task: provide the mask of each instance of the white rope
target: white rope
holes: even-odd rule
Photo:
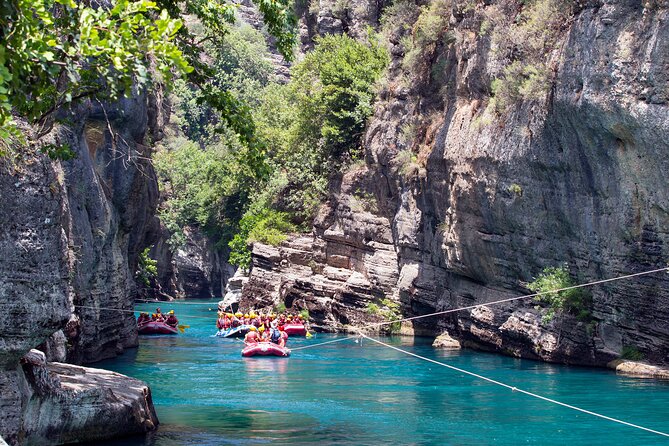
[[[400,319],[370,324],[369,327],[377,327],[391,324],[399,322],[405,322],[418,319],[440,315],[471,309],[520,300],[563,291],[587,287],[599,284],[611,282],[665,271],[669,271],[669,268],[668,267],[637,273],[601,280],[565,287],[557,289],[529,294],[521,296],[504,299],[452,309],[416,316]]]
[[[360,333],[360,336],[386,347],[428,362],[448,368],[486,381],[499,386],[545,401],[587,414],[614,422],[635,428],[666,437],[669,437],[668,433],[663,432],[648,428],[584,409],[543,396],[524,390],[466,370],[425,357],[419,355],[388,344]]]
[[[149,313],[149,312],[138,310],[129,310],[117,308],[101,307],[88,306],[78,305],[74,305],[75,308],[79,308],[99,310],[117,311],[126,313],[130,313],[134,314],[136,312],[143,313],[141,312]],[[212,316],[184,316],[184,319],[198,318],[202,319],[206,319],[212,321]],[[165,314],[167,313],[162,313]]]
[[[357,336],[351,336],[334,340],[319,343],[315,344],[312,344],[305,346],[294,348],[291,349],[291,352],[295,351],[314,347],[322,345],[334,343],[348,340],[360,337],[356,335]]]
[[[159,301],[139,299],[135,299],[135,302],[148,303],[160,304],[167,305],[177,304],[184,305],[213,305],[217,306],[220,301],[212,302],[188,302],[179,300],[165,301]]]

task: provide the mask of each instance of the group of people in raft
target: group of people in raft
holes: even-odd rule
[[[174,310],[170,310],[167,314],[162,313],[160,308],[156,308],[156,312],[150,315],[146,312],[141,312],[137,320],[138,327],[150,322],[162,322],[172,327],[177,327],[178,323],[178,319],[175,317]]]
[[[234,313],[228,313],[219,311],[216,325],[219,330],[225,330],[245,325],[250,326],[248,332],[245,336],[244,342],[248,345],[263,342],[273,342],[281,347],[285,347],[289,335],[284,331],[284,326],[288,324],[301,324],[306,326],[306,322],[301,315],[294,315],[282,313],[277,316],[273,314],[256,314],[252,312],[244,314],[240,312]]]

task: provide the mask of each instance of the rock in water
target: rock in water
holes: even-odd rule
[[[607,364],[607,367],[613,369],[619,374],[643,378],[664,379],[669,379],[669,369],[640,362],[622,359],[618,359],[612,361]]]
[[[462,348],[459,341],[451,337],[448,332],[444,332],[436,338],[433,343],[432,346],[436,348],[440,348],[450,350],[458,350]]]
[[[0,433],[13,445],[51,445],[67,443],[102,440],[120,436],[144,433],[155,429],[158,423],[149,388],[144,382],[110,371],[59,363],[47,363],[44,354],[37,350],[31,350],[22,360],[22,366],[17,371],[17,378],[23,381],[17,405],[21,406],[20,432],[4,429]]]

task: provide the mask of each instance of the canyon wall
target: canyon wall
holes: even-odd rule
[[[135,290],[134,277],[138,252],[158,237],[159,223],[154,215],[158,199],[158,191],[147,142],[160,138],[163,118],[162,102],[159,96],[138,95],[111,105],[90,101],[63,117],[44,141],[55,147],[68,147],[75,156],[67,161],[54,161],[35,148],[21,148],[12,156],[3,159],[0,174],[0,197],[4,211],[0,215],[0,245],[3,255],[0,266],[0,435],[11,444],[25,443],[48,444],[61,441],[56,427],[46,422],[47,412],[73,413],[71,421],[75,423],[77,417],[100,416],[100,412],[77,413],[77,407],[84,411],[88,404],[123,418],[135,403],[106,406],[101,401],[112,386],[123,386],[123,377],[95,380],[95,369],[88,369],[88,377],[72,379],[73,384],[92,389],[85,395],[75,395],[42,360],[37,363],[21,360],[31,348],[40,346],[49,360],[88,363],[115,356],[125,348],[137,345],[136,323],[132,313]],[[135,397],[142,401],[134,432],[152,429],[156,422],[147,388],[137,384]],[[106,434],[72,426],[63,420],[63,433],[72,428],[72,438],[87,439],[108,438]],[[63,365],[60,370],[65,374],[80,375]]]
[[[447,34],[419,59],[419,66],[406,68],[402,39],[413,26],[392,29],[389,38],[392,59],[388,77],[379,90],[375,112],[364,139],[365,165],[357,164],[332,183],[332,192],[314,226],[314,234],[293,238],[280,247],[255,246],[251,278],[243,292],[246,304],[269,304],[284,299],[310,311],[317,324],[338,328],[352,322],[378,320],[371,303],[382,305],[383,298],[398,302],[403,316],[419,315],[526,294],[527,286],[544,268],[565,265],[579,283],[668,266],[669,190],[666,176],[669,127],[669,11],[665,3],[621,0],[581,4],[559,28],[556,41],[543,55],[550,74],[544,96],[519,99],[501,113],[490,112],[491,80],[502,77],[513,48],[501,53],[483,24],[495,18],[497,29],[512,28],[524,6],[517,2],[480,3],[463,1],[452,5]],[[517,356],[568,363],[602,365],[619,356],[625,346],[640,351],[650,362],[669,363],[669,287],[665,272],[590,288],[592,302],[586,319],[567,314],[542,322],[542,304],[527,300],[418,320],[403,329],[433,336],[445,330],[466,345]]]

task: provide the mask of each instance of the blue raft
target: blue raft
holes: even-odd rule
[[[244,337],[249,330],[252,325],[242,325],[240,326],[231,328],[223,330],[219,330],[216,334],[216,336],[227,338],[234,337]]]

